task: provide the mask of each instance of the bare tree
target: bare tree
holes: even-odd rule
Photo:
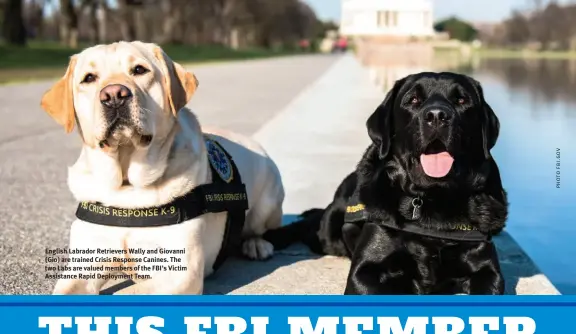
[[[143,39],[145,33],[144,28],[143,12],[142,14],[144,4],[143,0],[118,0],[119,21],[123,41],[132,41],[138,39]]]
[[[108,40],[107,28],[108,22],[108,14],[109,10],[107,5],[106,0],[97,0],[98,4],[98,8],[96,10],[96,15],[98,22],[98,31],[99,43],[106,43]]]
[[[499,45],[509,45],[521,47],[529,46],[529,48],[546,50],[557,49],[576,49],[576,4],[570,3],[562,5],[556,1],[547,1],[545,7],[543,0],[531,0],[532,10],[525,13],[514,11],[511,17],[507,19],[502,23],[502,27],[497,32],[500,36],[488,36],[486,39]]]
[[[2,32],[4,40],[9,44],[16,45],[26,45],[27,39],[27,35],[23,17],[23,7],[22,0],[6,0],[4,7],[4,16],[2,24]]]
[[[74,7],[73,0],[60,0],[60,25],[59,23],[60,40],[62,44],[72,48],[78,48],[78,16]]]
[[[316,37],[319,23],[313,10],[301,0],[114,0],[116,8],[106,6],[108,0],[27,0],[46,3],[58,1],[60,7],[59,15],[43,18],[52,37],[57,23],[58,34],[64,45],[76,47],[79,40],[89,41],[94,44],[116,40],[135,40],[152,41],[162,44],[187,44],[204,45],[215,44],[233,48],[248,47],[290,47],[296,44],[298,39]]]
[[[544,0],[529,0],[527,1],[529,5],[532,9],[533,10],[538,11],[542,10],[544,2]]]
[[[96,44],[100,43],[101,39],[100,32],[101,32],[100,27],[99,12],[100,4],[100,0],[86,0],[89,14],[90,22],[89,21],[90,27],[90,41],[92,44]]]
[[[234,0],[211,0],[212,6],[212,11],[215,22],[214,39],[220,44],[225,45],[229,45],[230,36],[232,28],[233,18],[232,16],[234,8],[238,1]]]
[[[180,43],[181,41],[177,35],[176,31],[181,21],[185,7],[182,0],[164,0],[161,4],[162,13],[164,14],[165,18],[162,27],[162,34],[159,39],[159,43],[163,44],[170,43]]]
[[[530,26],[527,18],[521,13],[517,11],[514,11],[511,18],[504,22],[507,27],[506,34],[507,41],[513,45],[522,45],[526,44],[529,40],[530,34]]]
[[[31,0],[24,3],[23,14],[25,21],[25,27],[27,27],[28,32],[28,36],[35,38],[42,38],[43,34],[44,26],[44,22],[43,11],[45,3],[45,0]]]

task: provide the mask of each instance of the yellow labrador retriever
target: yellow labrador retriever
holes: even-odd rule
[[[195,76],[173,61],[157,45],[139,42],[121,42],[91,47],[72,57],[65,75],[43,96],[41,104],[44,110],[69,132],[77,126],[83,145],[79,158],[68,172],[68,187],[80,204],[75,221],[71,225],[68,270],[62,273],[54,289],[54,294],[97,294],[109,279],[128,277],[138,282],[119,293],[140,294],[202,294],[204,277],[211,274],[227,243],[236,243],[243,254],[252,259],[264,260],[273,254],[274,246],[262,238],[263,232],[281,226],[284,191],[278,168],[261,146],[250,139],[230,132],[202,129],[195,115],[185,106],[197,89],[198,82]],[[241,216],[240,231],[235,235],[230,209]]]

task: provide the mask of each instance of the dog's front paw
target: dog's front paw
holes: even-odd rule
[[[249,258],[253,260],[264,260],[269,258],[273,255],[274,251],[274,246],[269,242],[259,237],[256,237],[245,240],[242,246],[242,253]]]

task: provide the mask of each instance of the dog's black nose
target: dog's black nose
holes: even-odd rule
[[[439,108],[436,108],[427,110],[424,114],[425,123],[430,126],[437,127],[442,126],[447,124],[451,121],[452,117],[451,113]]]
[[[115,109],[123,106],[126,102],[132,98],[132,92],[126,86],[118,84],[112,84],[103,88],[100,92],[100,100],[103,105],[108,108]]]

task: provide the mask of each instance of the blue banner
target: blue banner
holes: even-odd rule
[[[463,296],[406,296],[402,297],[370,296],[353,297],[343,296],[116,296],[1,296],[0,301],[0,333],[23,334],[43,333],[48,334],[87,334],[91,333],[102,334],[189,334],[198,333],[231,334],[249,333],[260,334],[348,334],[371,333],[393,334],[406,333],[422,334],[429,333],[451,334],[464,333],[478,334],[487,333],[576,333],[576,297],[566,296],[501,296],[497,297]]]

